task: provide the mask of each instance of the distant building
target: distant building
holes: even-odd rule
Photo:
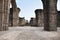
[[[26,22],[25,18],[23,17],[19,17],[19,26],[25,26]]]
[[[36,26],[36,18],[34,18],[32,17],[30,21],[30,26]]]

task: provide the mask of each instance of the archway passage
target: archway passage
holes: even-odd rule
[[[28,22],[30,23],[30,25],[32,25],[35,26],[35,21],[34,21],[35,20],[35,12],[34,11],[35,9],[40,9],[40,8],[43,9],[42,5],[43,6],[41,0],[16,0],[17,1],[18,7],[20,7],[21,8],[21,12],[19,13],[19,17],[22,17],[20,18],[21,20],[28,20]],[[24,25],[24,23],[22,23]],[[32,24],[31,24],[32,23]]]
[[[44,27],[46,30],[50,30],[51,27],[51,30],[53,30],[53,28],[55,28],[56,25],[55,25],[56,23],[55,23],[55,20],[54,17],[53,17],[54,15],[52,16],[52,18],[51,18],[51,14],[53,14],[52,11],[49,11],[52,10],[54,8],[55,10],[54,10],[56,14],[56,11],[55,10],[56,10],[54,7],[58,5],[54,5],[54,3],[56,3],[55,1],[48,1],[47,0],[45,1],[43,0],[44,1],[44,3],[46,3],[46,4],[43,4],[44,5],[45,11],[46,13],[43,15],[47,18],[44,19]],[[12,7],[13,9],[12,10],[13,11],[13,26],[15,26],[18,25],[18,21],[17,20],[18,20],[18,17],[17,17],[18,15],[16,14],[17,13],[17,5],[16,5],[16,1],[14,0],[11,1],[12,4]],[[54,6],[51,5],[48,5],[52,3]],[[53,8],[49,9],[49,7],[53,7]],[[56,16],[55,16],[56,19]],[[53,20],[54,20],[54,23]],[[47,11],[47,10],[49,10]],[[45,19],[47,19],[45,20]],[[52,21],[50,22],[50,21]],[[48,2],[48,3],[47,3]],[[47,8],[48,7],[48,8]],[[44,10],[44,9],[43,9]],[[53,27],[54,26],[54,27]],[[52,28],[53,27],[53,28]]]
[[[57,24],[57,0],[53,1],[55,0],[48,0],[50,1],[46,0],[42,0],[43,4],[44,8],[43,6],[44,10],[43,8],[44,14],[44,29],[50,31],[56,31],[57,29],[56,22]],[[0,21],[1,25],[0,23],[1,27],[1,30],[6,30],[7,27],[8,29],[8,19],[9,13],[8,15],[9,11],[9,7],[10,1],[6,0],[1,0],[0,2],[2,2],[1,5],[2,3],[1,8],[1,14],[2,12],[1,17],[1,23]],[[13,24],[12,22],[13,26],[17,26],[19,21],[18,22],[19,19],[17,14],[19,10],[17,9],[16,2],[17,1],[13,0],[11,1],[12,5],[12,9],[13,13],[12,11],[13,15],[12,13],[13,17],[12,18],[13,22],[12,20]],[[6,4],[7,4],[7,5],[6,6]]]

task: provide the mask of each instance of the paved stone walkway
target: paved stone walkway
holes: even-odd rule
[[[43,31],[43,27],[30,27],[26,26],[28,27],[9,27],[9,30],[7,31],[0,31],[0,40],[60,40],[60,29],[59,27],[57,32],[55,32],[51,31],[53,32]]]

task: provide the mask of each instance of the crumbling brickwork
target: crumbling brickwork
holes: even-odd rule
[[[19,20],[18,14],[20,10],[19,11],[16,4],[16,0],[11,0],[12,8],[12,16],[13,14],[12,19],[13,19],[12,24],[14,26],[18,26]]]

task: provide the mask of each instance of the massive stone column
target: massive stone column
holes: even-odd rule
[[[18,22],[19,18],[18,15],[18,11],[16,3],[16,0],[11,0],[12,7],[13,15],[13,26],[18,26],[19,20]]]
[[[36,25],[40,27],[44,27],[44,19],[43,10],[41,9],[37,9],[35,10],[36,18]]]
[[[57,29],[57,0],[42,0],[43,4],[44,12],[44,30],[51,31],[56,31]]]
[[[7,30],[8,29],[8,25],[9,15],[9,8],[10,0],[0,0],[0,31]]]
[[[14,21],[13,14],[13,8],[10,8],[9,20],[9,26],[12,27],[13,27],[13,19]],[[18,9],[17,12],[18,12],[17,15],[20,11],[20,8],[16,8]],[[20,19],[16,20],[19,21],[19,20]],[[18,17],[17,16],[17,18],[18,18]]]
[[[4,18],[3,23],[4,30],[8,29],[9,19],[10,7],[10,0],[4,0],[4,16],[3,14]]]

